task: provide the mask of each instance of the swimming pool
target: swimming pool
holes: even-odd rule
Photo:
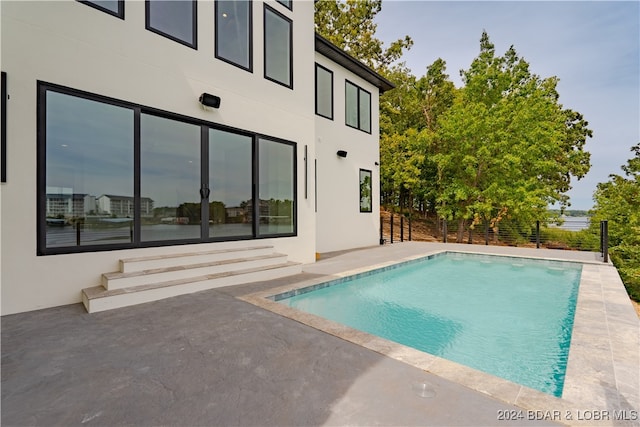
[[[564,262],[447,252],[402,264],[277,295],[272,298],[278,302],[417,349],[559,397],[562,393],[582,264]]]

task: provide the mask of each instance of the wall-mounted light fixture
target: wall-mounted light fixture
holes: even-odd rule
[[[376,161],[374,164],[376,165],[374,166],[379,166],[379,162]]]
[[[216,108],[216,109],[220,107],[221,99],[220,97],[210,94],[206,93],[202,93],[199,98],[199,102],[203,105],[209,107]]]
[[[347,151],[342,150],[338,150],[336,154],[337,154],[338,157],[345,158],[347,157]]]

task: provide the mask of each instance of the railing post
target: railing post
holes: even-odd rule
[[[448,235],[447,226],[447,220],[445,219],[443,219],[443,243],[447,243],[447,233]]]
[[[412,215],[410,214],[408,218],[408,223],[409,227],[408,232],[409,230],[408,240],[411,241],[412,241],[412,234],[411,217]]]
[[[80,246],[81,244],[81,222],[80,218],[77,218],[75,222],[76,230],[76,242],[77,246]]]
[[[393,242],[393,238],[394,230],[393,231],[394,225],[394,223],[393,212],[390,217],[390,241],[391,245]]]
[[[539,249],[540,247],[540,222],[538,219],[536,222],[536,248]]]
[[[382,245],[384,244],[383,229],[383,218],[384,217],[380,216],[380,245]]]
[[[404,215],[401,215],[400,220],[400,228],[401,226],[400,233],[400,241],[403,242],[404,240]]]
[[[602,224],[602,228],[603,232],[602,231],[603,239],[603,262],[608,263],[608,222],[609,221],[605,220],[600,224]]]
[[[487,221],[485,221],[485,228],[484,232],[485,236],[485,245],[488,245],[489,243],[489,222]]]

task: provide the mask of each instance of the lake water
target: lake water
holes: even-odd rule
[[[564,223],[557,227],[566,230],[577,231],[588,228],[590,221],[590,217],[564,217]]]

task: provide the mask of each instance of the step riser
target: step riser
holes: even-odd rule
[[[206,275],[243,270],[247,269],[272,266],[285,263],[287,256],[283,255],[281,256],[255,260],[246,260],[230,263],[224,263],[219,265],[207,266],[199,268],[188,268],[172,271],[123,278],[109,279],[103,275],[102,280],[102,284],[107,290],[119,289],[153,283],[184,279]]]
[[[259,281],[275,279],[301,273],[302,269],[302,265],[294,265],[284,267],[265,270],[225,277],[221,277],[179,285],[134,292],[101,298],[96,298],[89,300],[83,292],[83,302],[88,312],[92,313],[155,301],[167,298],[225,286],[237,285]]]
[[[235,251],[223,252],[212,254],[197,254],[186,256],[174,256],[168,255],[160,259],[133,261],[121,260],[119,272],[128,273],[154,269],[161,268],[165,268],[179,266],[185,266],[209,262],[223,261],[237,258],[241,255],[243,257],[248,257],[263,256],[275,253],[271,246],[266,248],[247,249],[240,251]]]

